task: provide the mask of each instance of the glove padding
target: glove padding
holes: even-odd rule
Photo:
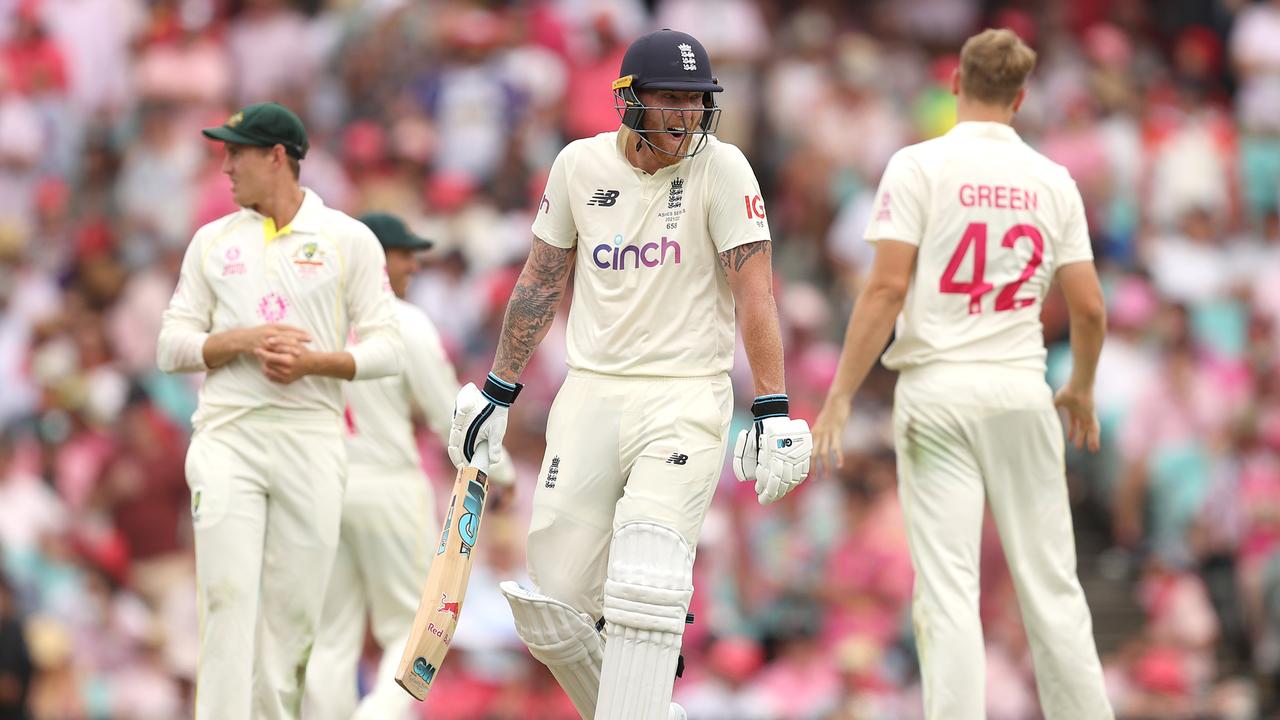
[[[759,501],[764,506],[781,498],[805,479],[809,471],[812,448],[812,437],[806,420],[775,417],[755,421],[750,428],[740,432],[735,445],[733,467],[735,474],[740,481],[754,481]]]
[[[472,461],[477,443],[487,441],[489,468],[498,467],[504,458],[502,443],[507,424],[508,407],[496,404],[485,397],[474,383],[468,383],[460,389],[456,401],[448,439],[448,454],[455,466],[460,468]]]

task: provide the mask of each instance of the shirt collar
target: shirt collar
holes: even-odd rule
[[[1020,141],[1020,137],[1014,128],[1006,123],[987,121],[964,121],[956,124],[947,134],[948,136],[963,137],[975,137],[1009,141]]]
[[[265,239],[269,242],[282,236],[296,232],[313,233],[320,232],[322,228],[321,213],[325,206],[322,200],[315,192],[308,188],[303,188],[304,196],[303,202],[292,220],[282,228],[277,229],[273,219],[262,215],[252,210],[248,211],[258,217],[263,226]]]

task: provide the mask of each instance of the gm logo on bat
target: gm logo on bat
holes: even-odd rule
[[[463,501],[463,508],[465,512],[459,520],[458,526],[461,542],[460,553],[468,556],[477,539],[478,528],[485,498],[486,490],[482,483],[473,479],[468,486],[467,495]]]
[[[794,443],[803,442],[800,440],[794,440],[794,442],[792,438],[783,438],[777,440],[777,445],[778,449],[780,449],[793,446]]]
[[[456,496],[451,501],[444,524],[438,548],[436,554],[439,555],[445,552],[454,513],[454,506],[456,502]]]
[[[437,670],[433,665],[426,661],[424,657],[419,656],[415,660],[413,666],[414,674],[421,678],[426,684],[431,685]]]

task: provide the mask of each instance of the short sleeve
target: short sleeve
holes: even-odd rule
[[[577,230],[569,200],[568,179],[568,167],[572,145],[559,152],[552,166],[532,227],[534,236],[553,246],[564,249],[572,248],[576,245]]]
[[[926,214],[928,189],[924,174],[917,161],[902,151],[898,151],[889,161],[876,194],[864,239],[873,243],[883,239],[899,241],[919,246],[923,236]]]
[[[1081,195],[1074,181],[1069,181],[1069,187],[1064,190],[1064,204],[1065,215],[1061,234],[1058,238],[1054,253],[1056,267],[1078,262],[1093,261],[1093,256],[1085,212]]]
[[[758,181],[747,159],[736,146],[722,143],[716,145],[707,170],[708,226],[711,238],[718,253],[752,242],[767,241],[771,239]]]

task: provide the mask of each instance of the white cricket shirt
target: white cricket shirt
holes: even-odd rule
[[[345,384],[348,461],[352,467],[390,468],[421,468],[421,460],[414,436],[411,412],[416,407],[424,416],[430,429],[440,438],[447,438],[455,399],[460,388],[455,371],[447,357],[434,324],[421,309],[403,300],[395,299],[394,305],[406,355],[404,371],[399,375]]]
[[[401,370],[403,352],[381,246],[367,226],[337,210],[327,208],[316,194],[306,189],[304,200],[293,220],[282,229],[257,212],[245,208],[199,228],[185,254],[178,285],[164,315],[157,353],[159,369],[168,372],[205,372],[203,346],[209,334],[272,323],[291,325],[309,331],[315,352],[343,351],[351,328],[364,340],[351,350],[356,366],[356,380],[395,374]],[[325,410],[338,414],[344,409],[340,379],[308,376],[286,386],[269,381],[263,374],[255,357],[242,355],[209,373],[201,389],[193,423],[197,429],[226,423],[254,409]]]
[[[771,240],[758,183],[746,158],[737,147],[709,137],[707,147],[697,155],[649,175],[627,162],[619,131],[575,141],[562,150],[551,169],[545,194],[532,227],[534,236],[558,248],[577,248],[573,292],[567,328],[567,361],[571,368],[616,375],[675,377],[707,376],[727,372],[732,368],[735,339],[734,302],[724,271],[719,267],[718,253],[750,242]]]
[[[1045,372],[1045,353],[1040,308],[1056,269],[1066,264],[1093,260],[1081,196],[1067,170],[1027,146],[1010,126],[1001,123],[963,122],[941,137],[904,148],[893,156],[882,178],[865,236],[868,241],[896,240],[919,246],[916,265],[897,327],[896,338],[882,359],[887,367],[900,370],[937,362],[997,363]]]

